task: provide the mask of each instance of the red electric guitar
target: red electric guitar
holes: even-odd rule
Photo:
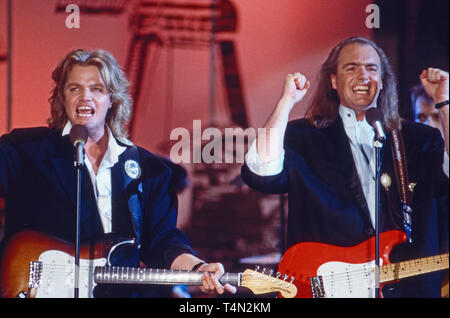
[[[285,252],[277,270],[295,278],[293,283],[297,286],[297,298],[375,298],[374,249],[374,237],[353,247],[341,247],[320,243],[308,242],[296,244]],[[405,242],[406,236],[402,231],[389,231],[380,234],[380,292],[383,284],[404,278],[428,273],[449,268],[449,262],[448,253],[444,254],[396,263],[389,263],[389,254],[395,245]]]

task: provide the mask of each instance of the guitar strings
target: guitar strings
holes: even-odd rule
[[[448,254],[444,254],[438,256],[423,258],[423,259],[407,261],[395,264],[388,264],[381,266],[381,274],[394,276],[392,280],[397,279],[398,272],[405,273],[412,271],[417,271],[420,267],[422,273],[426,273],[440,266],[445,266],[446,262],[448,265]],[[374,272],[374,267],[322,275],[322,279],[325,284],[333,286],[334,284],[338,285],[345,281],[364,278],[370,283]],[[57,278],[74,275],[75,264],[59,264],[55,263],[49,264],[44,263],[42,267],[42,276],[45,277],[50,275]],[[164,275],[187,273],[192,274],[194,272],[186,271],[181,271],[166,269],[158,269],[137,268],[128,272],[129,275],[141,276]],[[88,265],[79,265],[79,274],[86,275],[94,274],[94,270],[97,265],[92,264]],[[269,280],[278,284],[285,282],[289,287],[290,281],[282,280],[272,276],[264,275],[264,279]],[[114,267],[118,272],[111,271],[107,274],[112,278],[122,275],[121,278],[123,278],[123,272],[119,272],[122,267]],[[248,281],[260,281],[261,277],[245,276]],[[388,269],[383,271],[383,268]]]
[[[159,275],[163,275],[175,282],[180,281],[187,282],[199,282],[201,285],[201,277],[200,272],[194,272],[186,270],[155,269],[141,268],[135,268],[134,272],[130,267],[130,271],[126,273],[121,271],[122,267],[114,267],[117,271],[108,271],[107,275],[112,279],[119,277],[119,280],[124,278],[124,273],[128,276],[125,280],[132,277],[137,278],[144,276],[150,278],[157,279]],[[41,277],[47,279],[51,280],[52,278],[59,279],[62,277],[70,277],[74,276],[74,271],[75,265],[71,264],[70,265],[53,263],[54,264],[43,264],[42,268]],[[242,279],[245,279],[248,283],[255,282],[260,282],[263,280],[271,282],[273,284],[283,286],[289,288],[292,284],[289,279],[287,280],[283,280],[270,275],[258,274],[254,276],[248,275],[244,275]],[[81,275],[93,275],[95,266],[91,265],[80,265],[79,270]],[[223,282],[232,282],[236,283],[236,278],[228,277],[228,279]],[[187,279],[181,274],[187,274],[193,279]],[[178,280],[175,275],[180,275]],[[222,279],[226,276],[224,275]]]
[[[436,267],[439,263],[443,263],[448,262],[448,254],[441,256],[439,260],[426,258],[426,259],[419,261],[407,261],[401,264],[388,264],[381,266],[381,269],[388,268],[388,271],[381,271],[385,273],[392,271],[392,268],[398,267],[402,269],[402,272],[406,272],[409,270],[414,270],[421,266],[425,272],[427,266]],[[55,273],[62,272],[67,274],[68,270],[76,268],[74,264],[66,265],[68,264],[60,264],[55,263],[51,264],[43,264],[43,268],[48,271],[57,272]],[[368,273],[367,268],[366,269],[362,269],[327,275],[321,276],[325,279],[331,277],[339,278],[339,276],[358,275],[364,274]],[[168,274],[173,273],[182,273],[185,271],[173,271],[169,269],[151,269],[153,270],[142,268],[144,269],[136,268],[134,271],[135,273],[142,270],[149,274],[164,273]],[[96,265],[79,265],[80,271],[93,271]],[[373,266],[368,270],[373,273]],[[122,267],[115,267],[116,270],[120,270]],[[191,271],[186,271],[184,272],[188,273]]]
[[[420,259],[415,261],[413,260],[395,264],[388,264],[381,266],[381,274],[388,275],[390,274],[394,276],[392,280],[396,279],[395,275],[398,274],[398,270],[396,270],[397,266],[401,273],[409,273],[412,271],[416,271],[420,268],[422,273],[427,273],[431,270],[438,268],[441,266],[445,266],[446,261],[448,264],[448,254],[444,255],[436,256],[436,257]],[[341,282],[341,281],[364,277],[370,279],[374,272],[374,267],[356,270],[340,272],[335,274],[322,275],[322,280],[327,283],[332,282]],[[383,270],[384,267],[387,270]]]
[[[367,268],[364,269],[349,271],[340,272],[335,274],[322,275],[323,281],[339,281],[352,279],[357,278],[366,277],[370,279],[374,272],[374,268]],[[401,266],[399,271],[402,273],[409,273],[412,271],[416,271],[418,267],[416,266]],[[398,274],[396,270],[388,269],[390,270],[382,270],[383,266],[380,274],[387,275],[388,277],[392,275],[394,280],[396,279],[395,275]],[[427,265],[430,265],[434,267],[435,263],[430,263],[420,267],[422,267],[422,273],[427,273],[431,268],[426,268]]]
[[[181,270],[160,269],[138,268],[129,267],[129,273],[133,272],[135,274],[164,274],[168,275],[173,274],[185,274],[196,275],[200,272],[194,272],[186,270]],[[42,264],[42,273],[50,272],[55,273],[69,274],[75,270],[75,264],[66,265],[68,264],[58,264],[55,263],[51,264]],[[118,275],[123,273],[122,268],[127,270],[127,267],[115,267],[109,270],[104,274],[114,275]],[[95,268],[99,265],[80,265],[79,270],[81,271],[94,273]],[[100,267],[105,267],[107,266],[98,266]]]
[[[407,261],[400,263],[388,264],[381,266],[381,270],[382,269],[387,267],[390,272],[392,268],[399,267],[405,272],[408,270],[414,270],[420,267],[426,269],[427,266],[435,267],[442,264],[448,263],[448,254],[443,254],[435,257],[416,260]],[[194,273],[190,271],[163,269],[135,268],[134,269],[135,272],[140,271],[144,271],[147,273],[157,273],[159,272],[168,274],[173,273]],[[63,269],[67,272],[67,269],[75,268],[75,264],[62,264],[54,263],[50,264],[44,263],[42,268],[49,270],[49,268],[56,269],[59,271]],[[359,270],[350,271],[339,273],[333,274],[332,276],[337,277],[340,275],[345,275],[358,273],[362,272],[364,273],[367,271],[359,269]],[[80,270],[92,271],[97,265],[92,264],[90,265],[79,265]],[[128,267],[113,267],[113,270],[120,270]],[[369,268],[369,270],[372,271],[373,267]],[[324,275],[324,278],[331,275]],[[265,275],[268,277],[273,277],[271,276]],[[128,269],[132,269],[131,267]]]
[[[107,276],[111,279],[127,280],[128,279],[138,279],[143,277],[157,280],[161,275],[165,277],[166,280],[171,280],[175,282],[182,281],[187,283],[192,282],[201,281],[201,272],[194,272],[186,270],[181,270],[159,269],[123,267],[114,267],[103,274],[105,278]],[[75,268],[75,264],[69,264],[71,265],[54,263],[52,264],[43,264],[40,277],[51,280],[53,276],[56,279],[63,277],[70,277],[74,276]],[[79,270],[80,274],[89,276],[94,274],[95,265],[80,265]],[[230,281],[234,281],[233,278],[230,277]],[[121,270],[123,269],[130,269],[127,271]]]

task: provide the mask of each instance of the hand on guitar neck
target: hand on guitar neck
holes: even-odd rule
[[[188,270],[200,265],[196,270],[196,271],[204,273],[203,274],[200,288],[203,293],[210,294],[222,294],[226,292],[233,294],[237,292],[236,287],[228,283],[224,285],[221,284],[219,280],[224,274],[225,272],[223,265],[220,263],[207,263],[201,260],[195,256],[191,254],[181,254],[174,260],[171,266],[171,269],[180,270]]]

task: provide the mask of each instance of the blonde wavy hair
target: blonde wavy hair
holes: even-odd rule
[[[48,121],[50,127],[58,130],[62,130],[68,121],[64,106],[64,89],[69,73],[74,65],[87,66],[96,66],[100,73],[110,97],[112,105],[107,114],[105,121],[113,133],[117,137],[128,137],[128,127],[132,114],[132,101],[128,91],[130,84],[125,74],[122,70],[114,57],[108,52],[104,50],[97,50],[90,52],[83,49],[78,49],[67,54],[60,62],[51,74],[55,84],[51,97],[48,99],[51,106],[51,117]]]

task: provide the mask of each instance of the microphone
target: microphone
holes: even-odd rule
[[[378,142],[383,143],[386,141],[386,136],[383,129],[383,114],[379,109],[375,108],[371,108],[367,110],[365,115],[368,122],[374,129],[375,131],[375,138]]]
[[[76,150],[75,155],[75,160],[74,164],[77,168],[78,167],[82,166],[84,162],[84,146],[87,140],[88,136],[88,132],[85,126],[81,125],[74,125],[71,129],[69,134],[69,138]]]

